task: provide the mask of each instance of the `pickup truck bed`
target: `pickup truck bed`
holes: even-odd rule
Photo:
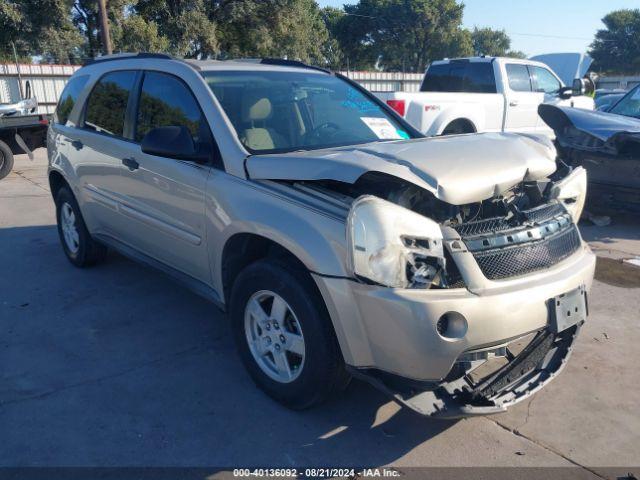
[[[32,115],[13,115],[0,117],[0,179],[4,178],[10,172],[13,165],[13,155],[26,153],[30,155],[32,150],[46,145],[46,135],[49,119],[47,115],[39,114]]]

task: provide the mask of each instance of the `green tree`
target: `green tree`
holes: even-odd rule
[[[23,57],[29,55],[29,45],[24,40],[20,33],[23,16],[19,6],[14,2],[10,0],[0,0],[0,61],[14,61],[14,55],[12,45],[12,41],[16,48],[20,56]]]
[[[170,43],[167,38],[159,34],[157,25],[152,21],[147,21],[138,14],[132,14],[124,18],[119,30],[118,35],[114,37],[115,50],[126,52],[165,52],[169,51]]]
[[[362,70],[368,70],[373,69],[377,61],[377,57],[370,43],[362,40],[362,34],[354,29],[350,18],[343,9],[331,7],[325,7],[322,11],[323,20],[330,36],[326,46],[328,52],[326,55],[332,68],[337,69]]]
[[[609,13],[602,20],[606,28],[598,30],[591,46],[590,54],[594,60],[593,70],[612,72],[624,74],[634,74],[640,72],[640,9],[623,9]]]
[[[526,59],[527,55],[523,52],[518,50],[509,50],[506,54],[505,56],[515,58],[522,59]]]
[[[157,27],[159,36],[168,39],[170,51],[179,56],[195,58],[205,58],[216,55],[219,50],[219,46],[216,23],[210,17],[210,13],[213,8],[214,1],[194,0],[138,0],[134,7],[135,11],[148,22],[153,22]]]
[[[473,45],[473,54],[477,56],[483,55],[501,57],[526,58],[524,52],[511,50],[511,40],[504,30],[495,30],[487,27],[483,28],[474,27],[471,33],[471,37]]]
[[[33,56],[40,56],[46,61],[65,63],[75,61],[80,54],[79,48],[82,43],[82,39],[72,23],[70,18],[71,0],[0,0],[0,56],[6,60],[13,60],[12,41],[16,48],[19,58],[23,60],[29,60]]]
[[[357,5],[347,5],[343,8],[348,18],[343,20],[345,35],[340,39],[342,47],[346,54],[362,52],[368,60],[376,58],[379,66],[389,70],[422,71],[430,61],[447,56],[469,56],[472,52],[470,34],[461,28],[462,17],[464,5],[452,0],[361,0]]]
[[[89,58],[99,55],[104,51],[99,29],[99,23],[98,2],[95,0],[75,0],[70,3],[72,3],[71,16],[74,24],[84,37],[84,55]],[[110,31],[114,46],[114,51],[119,51],[118,40],[122,38],[122,28],[126,18],[130,11],[133,5],[132,0],[108,0],[107,5],[107,11],[110,27]]]
[[[327,28],[320,10],[314,0],[221,0],[212,2],[212,8],[210,15],[218,27],[221,53],[223,57],[285,57],[325,65],[335,62],[335,42],[331,42]]]
[[[473,49],[476,56],[484,55],[491,56],[505,56],[510,49],[511,41],[509,37],[504,30],[495,30],[487,27],[483,28],[474,27],[472,34]]]

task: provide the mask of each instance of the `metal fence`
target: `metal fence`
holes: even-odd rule
[[[26,94],[27,84],[30,83],[31,95],[37,97],[39,104],[38,113],[52,113],[67,80],[80,67],[69,65],[40,65],[0,63],[0,103],[12,103],[17,101]],[[417,92],[419,90],[423,75],[414,73],[345,71],[342,73],[371,91],[377,92],[394,91]],[[629,89],[640,83],[640,76],[612,76],[599,78],[598,88],[620,88]]]
[[[31,96],[37,97],[39,105],[37,113],[47,114],[53,112],[59,96],[68,79],[80,66],[58,65],[4,64],[0,63],[0,103],[13,103],[18,101],[27,94],[27,84],[30,84]]]
[[[628,90],[634,87],[640,83],[640,76],[611,76],[607,77],[599,77],[597,84],[597,88],[602,89],[621,89]]]
[[[360,84],[371,91],[378,92],[398,91],[411,92],[415,92],[419,91],[423,76],[423,74],[394,72],[345,71],[341,73]]]

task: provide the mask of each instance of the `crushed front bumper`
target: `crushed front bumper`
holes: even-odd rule
[[[473,290],[462,288],[435,290],[401,290],[369,285],[343,279],[314,276],[328,308],[345,361],[354,375],[371,383],[404,405],[426,415],[450,417],[497,413],[522,400],[541,388],[561,370],[569,355],[578,327],[570,327],[554,335],[550,307],[552,299],[581,288],[586,292],[590,289],[595,269],[595,256],[584,243],[577,252],[549,269],[513,279],[498,281],[483,280],[480,272],[465,279],[467,284],[472,283],[481,287]],[[531,355],[522,353],[509,361],[510,366],[495,372],[496,377],[482,388],[455,372],[460,359],[475,352],[500,348],[514,341],[537,333],[540,345]],[[440,319],[452,313],[464,319],[464,328],[445,336],[439,331]],[[397,388],[397,382],[388,382],[389,378],[401,380],[414,388]]]
[[[582,325],[575,325],[559,333],[553,333],[549,328],[539,331],[530,343],[516,356],[508,356],[508,364],[479,380],[474,380],[468,375],[464,375],[452,381],[446,381],[433,390],[422,390],[409,384],[403,388],[398,386],[398,382],[385,382],[384,377],[361,369],[350,369],[353,375],[371,384],[391,397],[400,404],[422,415],[440,418],[453,418],[500,413],[505,411],[509,407],[529,397],[546,385],[561,372],[570,356],[573,344]]]

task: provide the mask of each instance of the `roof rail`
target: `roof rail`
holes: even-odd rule
[[[109,61],[129,59],[143,59],[147,58],[164,59],[171,59],[169,60],[176,59],[170,55],[161,53],[153,53],[141,52],[139,53],[122,53],[102,56],[93,58],[88,60],[84,62],[84,66],[90,65],[95,63],[99,63]]]
[[[331,70],[324,68],[307,64],[303,62],[295,60],[282,59],[274,58],[264,58],[260,60],[260,64],[271,65],[288,66],[293,67],[310,69],[319,71],[330,74],[332,73]]]

